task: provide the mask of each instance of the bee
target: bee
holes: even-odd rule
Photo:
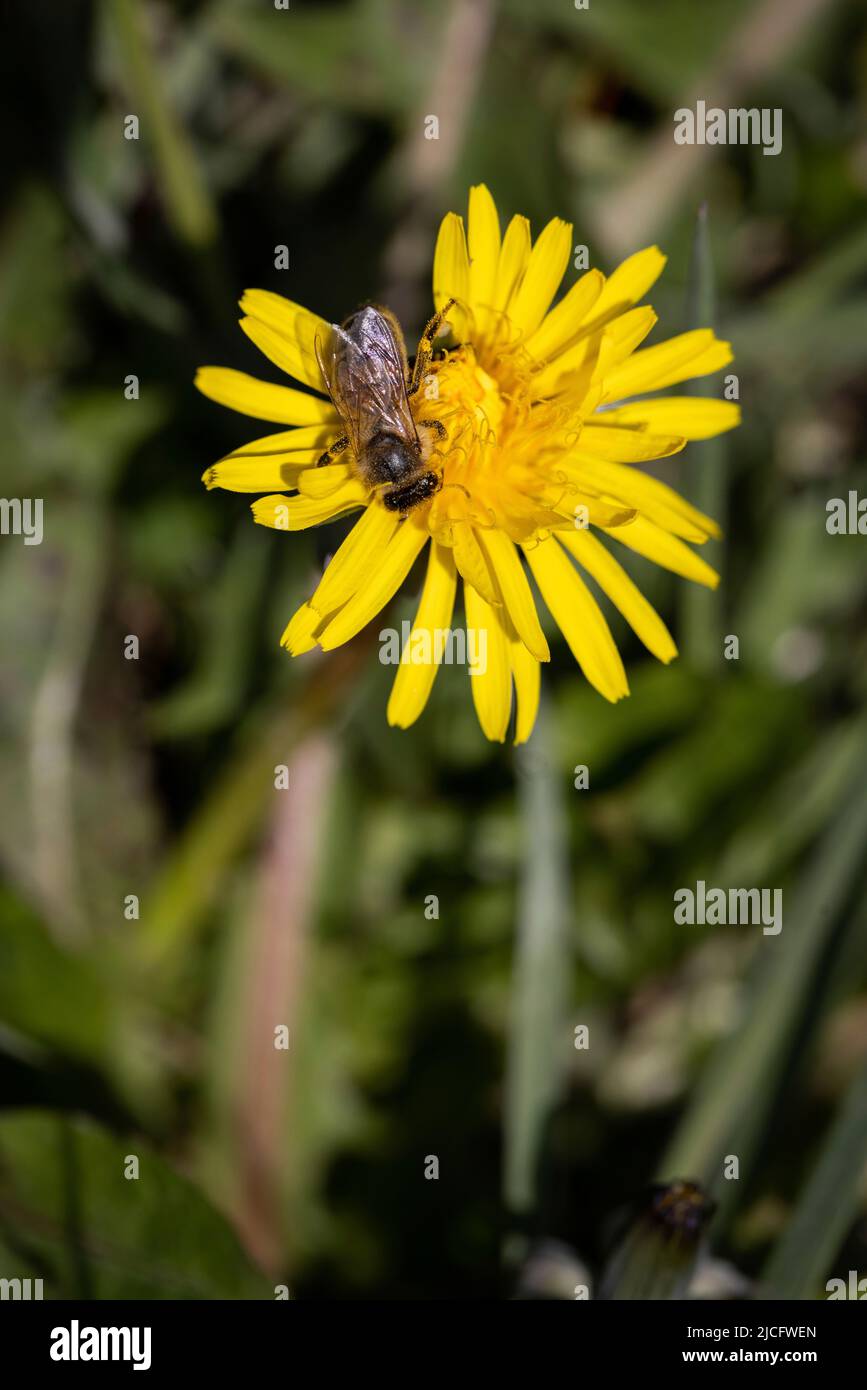
[[[409,400],[419,389],[432,355],[435,339],[455,301],[451,299],[429,322],[420,341],[413,368],[410,372],[403,335],[396,317],[387,309],[371,304],[354,312],[340,325],[334,325],[324,358],[317,339],[316,355],[331,398],[340,416],[345,432],[321,455],[316,467],[327,465],[349,448],[357,471],[366,485],[379,490],[384,507],[404,515],[431,497],[442,487],[442,475],[429,467],[430,443],[419,438],[419,428],[444,440],[447,431],[439,420],[429,420],[416,427]]]

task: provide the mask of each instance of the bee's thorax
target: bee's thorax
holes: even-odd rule
[[[386,432],[377,432],[370,440],[367,446],[365,464],[369,479],[374,484],[400,484],[408,481],[418,474],[423,465],[420,450],[397,436]]]

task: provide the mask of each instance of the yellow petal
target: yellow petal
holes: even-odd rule
[[[390,725],[407,728],[418,718],[427,703],[438,668],[435,656],[438,649],[436,635],[450,629],[456,591],[457,575],[452,555],[448,548],[432,540],[424,586],[407,648],[403,657],[411,656],[413,660],[401,659],[387,706],[387,720]],[[413,645],[417,634],[422,634],[433,659],[425,662],[418,660],[418,648]]]
[[[202,479],[208,489],[216,487],[237,492],[270,492],[296,488],[304,470],[316,471],[313,467],[334,435],[333,426],[313,426],[267,436],[244,446],[221,459],[204,473]],[[309,441],[309,447],[302,447],[305,440]]]
[[[347,483],[354,475],[350,466],[344,463],[336,463],[320,467],[307,467],[299,476],[298,489],[301,494],[307,497],[320,499],[332,496],[339,488]]]
[[[367,580],[370,570],[393,538],[399,523],[399,516],[376,503],[371,503],[342,542],[329,563],[317,588],[310,600],[310,606],[323,615],[337,609],[358,591]]]
[[[455,565],[466,583],[474,587],[485,597],[489,604],[495,605],[499,604],[499,595],[489,567],[486,555],[481,548],[474,528],[466,521],[455,521],[452,526],[452,536]]]
[[[719,576],[711,567],[680,540],[666,532],[645,517],[638,517],[630,526],[609,531],[613,537],[634,551],[664,568],[710,588],[716,588],[719,582]]]
[[[539,663],[519,637],[515,630],[510,628],[508,635],[509,641],[509,657],[515,689],[516,711],[515,745],[523,743],[529,738],[535,723],[539,704],[541,680]]]
[[[483,334],[488,328],[497,272],[501,240],[498,214],[494,199],[484,184],[471,187],[469,196],[468,225],[467,233],[469,258],[469,291],[468,296],[476,333]]]
[[[721,533],[715,522],[661,481],[633,468],[589,457],[578,451],[570,464],[578,484],[593,488],[620,501],[621,505],[634,508],[650,520],[687,540],[701,544],[710,537],[719,537]]]
[[[663,343],[637,352],[606,376],[604,400],[616,400],[654,390],[719,370],[732,360],[731,344],[716,339],[711,329],[698,329],[677,336]]]
[[[565,348],[581,329],[588,314],[598,300],[605,282],[604,277],[599,270],[590,270],[575,283],[560,302],[547,313],[542,323],[527,339],[526,348],[535,361],[544,362],[554,357]]]
[[[441,222],[434,254],[433,277],[433,296],[435,308],[440,310],[451,297],[459,302],[448,314],[454,336],[460,341],[467,337],[468,329],[465,311],[469,301],[469,264],[463,220],[458,214],[448,213]]]
[[[259,498],[251,506],[255,521],[259,524],[285,531],[298,531],[335,518],[364,504],[368,492],[359,481],[353,478],[325,498],[310,498],[295,496],[276,495]]]
[[[640,306],[617,315],[605,328],[605,340],[608,350],[606,358],[612,364],[621,362],[632,353],[650,332],[658,320],[658,316],[651,306]]]
[[[511,219],[503,239],[499,255],[494,293],[494,308],[499,311],[506,309],[514,292],[521,281],[531,253],[531,243],[530,224],[527,218],[517,215]]]
[[[587,424],[582,428],[579,441],[579,450],[598,458],[622,462],[641,462],[664,458],[681,451],[687,442],[685,437],[673,435],[659,435],[602,424]]]
[[[293,377],[323,393],[327,390],[317,359],[315,346],[318,338],[321,351],[325,351],[331,335],[331,326],[324,319],[290,300],[269,291],[254,289],[245,291],[239,305],[244,313],[261,322],[286,340],[286,361],[292,365],[285,368]]]
[[[517,633],[538,661],[548,661],[550,657],[549,649],[537,615],[534,598],[516,547],[506,534],[495,529],[479,533],[479,539],[497,583],[502,602]]]
[[[526,548],[527,558],[549,610],[562,631],[579,665],[590,683],[610,701],[615,702],[629,693],[627,680],[620,656],[604,617],[582,579],[557,540],[552,537]]]
[[[569,534],[558,532],[558,537],[611,600],[650,652],[667,665],[677,654],[677,648],[665,624],[623,568],[597,538],[588,531],[575,531]]]
[[[712,398],[685,396],[674,396],[644,400],[607,409],[603,418],[616,424],[643,426],[651,430],[682,435],[690,441],[712,437],[736,427],[741,421],[740,407],[736,403]]]
[[[532,249],[523,278],[509,304],[509,317],[514,327],[522,334],[531,334],[541,323],[563,278],[572,251],[572,225],[554,217],[544,228]]]
[[[206,470],[202,477],[207,489],[219,488],[230,491],[244,493],[265,493],[296,488],[300,474],[309,464],[302,462],[290,462],[266,458],[249,458],[230,456]]]
[[[637,515],[637,508],[618,502],[614,499],[603,500],[585,481],[578,466],[570,464],[562,467],[563,483],[555,483],[547,490],[544,500],[557,515],[570,520],[576,529],[585,529],[589,525],[598,527],[617,528],[632,524]]]
[[[288,375],[304,380],[301,371],[303,363],[297,344],[260,319],[248,316],[240,320],[240,326],[247,336],[271,362]],[[325,391],[324,382],[317,372],[317,390]],[[335,414],[333,405],[328,400],[327,405],[333,415]],[[326,326],[330,338],[331,328]]]
[[[626,312],[615,318],[605,327],[592,329],[583,325],[574,341],[552,359],[535,378],[533,388],[535,397],[549,396],[572,388],[576,374],[588,364],[593,366],[596,373],[607,373],[629,356],[655,325],[658,316],[648,305]]]
[[[319,638],[320,645],[326,650],[331,650],[354,637],[389,601],[406,577],[413,563],[429,537],[426,527],[410,519],[401,523],[392,539],[370,567],[364,583],[324,628]]]
[[[228,456],[232,458],[249,457],[267,457],[288,462],[301,462],[299,455],[319,457],[336,437],[334,427],[329,424],[317,424],[271,434],[241,445]]]
[[[631,255],[607,278],[604,290],[594,309],[594,316],[620,312],[639,301],[659,277],[668,259],[655,245]]]
[[[533,398],[542,399],[575,389],[576,382],[582,379],[589,381],[590,374],[595,371],[603,340],[603,331],[581,337],[549,362],[532,377]]]
[[[264,382],[232,368],[200,367],[195,378],[195,385],[207,397],[240,413],[279,423],[306,425],[329,423],[339,428],[339,418],[330,401],[289,387]]]
[[[482,730],[489,740],[501,742],[505,739],[511,711],[511,670],[508,642],[496,609],[492,608],[473,586],[465,584],[464,589],[468,645],[470,631],[474,634],[475,649],[481,656],[478,666],[470,671],[470,684],[474,705]]]
[[[315,632],[323,620],[321,614],[311,608],[309,604],[304,604],[295,613],[281,636],[281,645],[289,650],[291,655],[296,656],[313,649],[317,644]]]

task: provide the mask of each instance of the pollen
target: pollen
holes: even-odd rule
[[[454,523],[465,523],[484,530],[500,529],[515,543],[526,544],[543,538],[555,527],[564,525],[564,507],[571,516],[570,500],[581,493],[556,466],[558,458],[580,437],[581,413],[560,403],[533,401],[534,364],[520,349],[503,349],[498,363],[489,361],[489,370],[481,366],[471,344],[455,349],[429,368],[437,381],[433,399],[421,402],[418,422],[421,427],[434,407],[448,434],[432,452],[430,462],[442,469],[442,488],[432,502],[426,519],[431,535],[442,544],[453,547]]]

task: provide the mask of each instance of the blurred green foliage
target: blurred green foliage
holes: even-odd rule
[[[824,3],[801,32],[780,3],[592,0],[590,6],[337,0],[278,11],[265,0],[35,0],[10,8],[1,93],[5,209],[0,227],[0,393],[5,495],[45,498],[45,542],[0,541],[0,614],[5,648],[0,755],[0,1273],[44,1277],[52,1297],[268,1297],[283,1277],[298,1298],[466,1298],[504,1294],[529,1241],[554,1236],[599,1270],[611,1217],[655,1176],[701,1178],[719,1202],[711,1248],[734,1269],[794,1296],[821,1296],[830,1274],[867,1269],[865,798],[865,539],[827,535],[825,501],[864,484],[867,277],[867,38],[857,3]],[[524,755],[484,743],[463,672],[444,667],[425,716],[409,734],[385,725],[389,677],[364,637],[336,661],[288,660],[277,640],[340,529],[287,537],[252,528],[244,496],[203,491],[202,470],[254,431],[194,393],[195,367],[212,361],[273,377],[235,326],[244,287],[269,287],[336,319],[395,277],[395,236],[414,227],[423,252],[402,273],[409,337],[426,317],[435,220],[486,180],[505,215],[568,216],[602,269],[656,238],[670,258],[653,298],[663,336],[686,327],[713,285],[718,332],[734,341],[745,424],[736,434],[659,466],[666,481],[707,496],[707,470],[727,519],[719,600],[705,609],[668,575],[636,559],[629,567],[680,637],[681,660],[656,668],[614,616],[633,696],[610,708],[584,684],[558,639],[546,681],[546,720]],[[735,103],[783,108],[783,153],[710,148],[657,205],[645,181],[673,159],[672,111],[719,85]],[[784,932],[675,926],[671,895],[701,878],[709,884],[783,888]],[[417,146],[426,113],[438,112],[452,156],[428,167]],[[280,762],[306,797],[293,821],[272,781]],[[739,635],[739,661],[706,661],[725,633]],[[740,1155],[740,1180],[722,1181],[721,1157]],[[705,240],[693,256],[699,204],[708,204]],[[272,1027],[287,1022],[291,1047],[275,1052]],[[141,140],[122,138],[127,114],[140,114]],[[140,660],[122,659],[126,634],[140,637]],[[141,1157],[137,1183],[122,1176],[127,1154]],[[393,605],[397,622],[414,611],[411,591]],[[577,764],[590,767],[590,790],[573,789]],[[273,269],[278,244],[290,247],[290,270]],[[423,1179],[429,1154],[440,1157],[439,1182]],[[590,1026],[590,1049],[573,1047],[577,1025]],[[139,377],[140,399],[124,399],[126,375]]]

